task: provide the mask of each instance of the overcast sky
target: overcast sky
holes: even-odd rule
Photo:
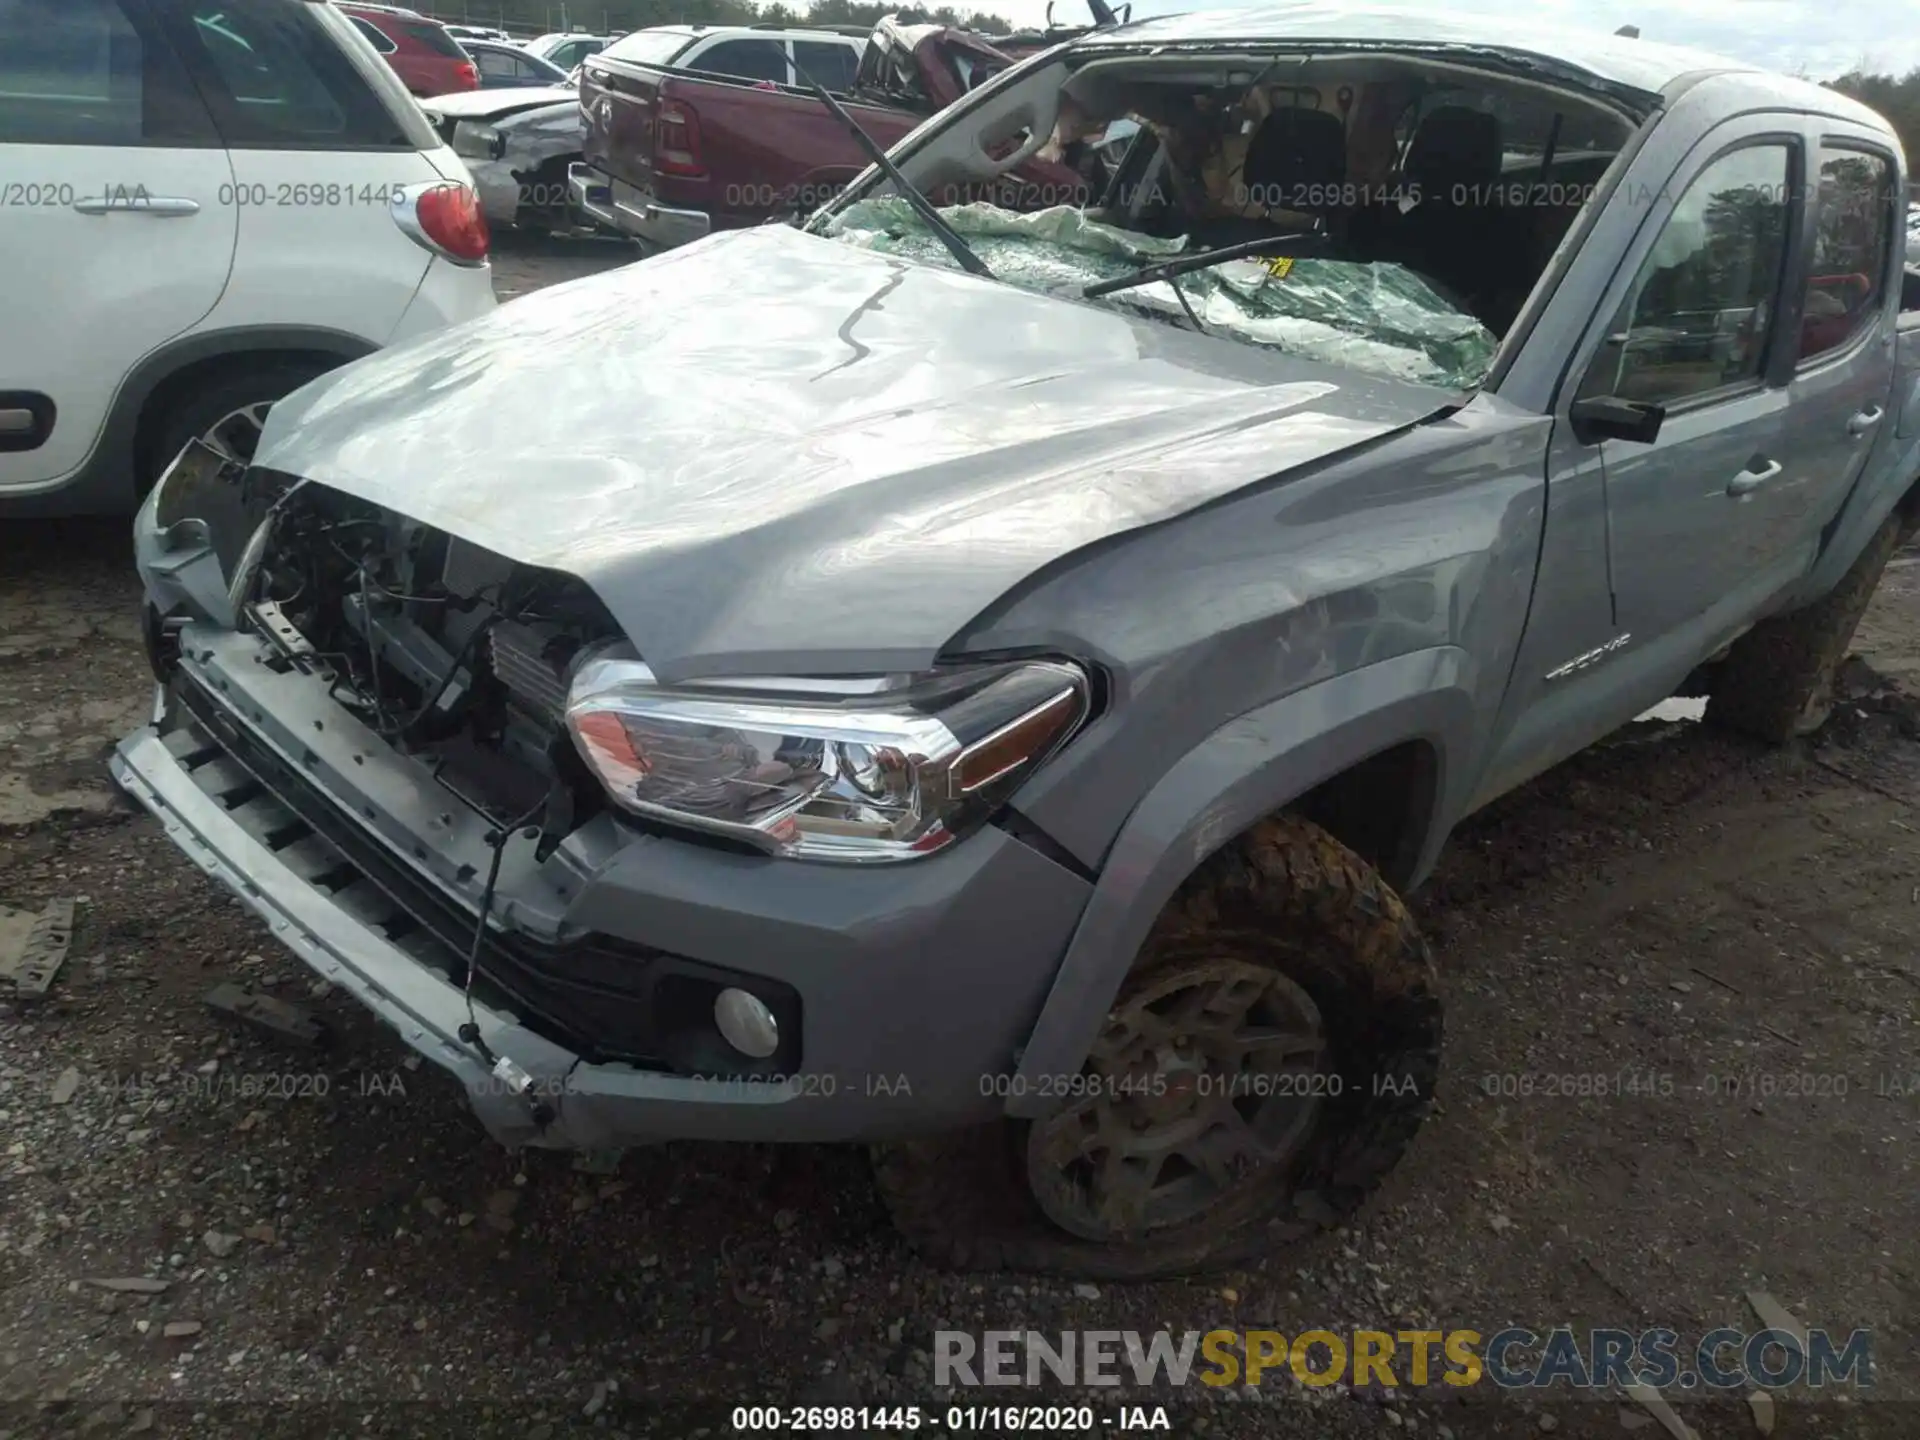
[[[1626,23],[1639,25],[1642,37],[1709,50],[1791,73],[1824,80],[1858,66],[1900,74],[1920,66],[1920,0],[1697,0],[1491,0],[1444,0],[1443,9],[1494,15],[1565,16],[1570,26],[1611,31]],[[1017,23],[1040,23],[1047,0],[977,0],[981,8],[1007,15]],[[1135,0],[1135,17],[1219,7],[1233,0]],[[1085,23],[1084,0],[1055,0],[1056,19],[1063,24]]]

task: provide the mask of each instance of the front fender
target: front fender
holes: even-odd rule
[[[558,160],[580,158],[584,141],[584,122],[578,104],[559,104],[515,113],[494,125],[504,142],[503,160],[514,170],[527,174],[542,165]]]
[[[1007,1108],[1014,1117],[1035,1118],[1055,1109],[1060,1088],[1047,1079],[1077,1074],[1120,985],[1165,904],[1199,863],[1261,819],[1275,813],[1328,778],[1394,746],[1413,740],[1429,743],[1436,757],[1435,802],[1415,874],[1429,870],[1452,818],[1459,813],[1474,722],[1474,661],[1466,651],[1449,645],[1410,652],[1293,692],[1223,726],[1172,767],[1131,812],[1113,846],[1020,1060]]]

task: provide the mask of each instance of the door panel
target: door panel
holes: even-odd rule
[[[399,324],[432,259],[394,224],[389,206],[395,190],[440,176],[363,78],[312,7],[267,0],[169,0],[169,18],[177,48],[193,72],[229,145],[235,192],[240,199],[239,259],[217,318],[224,324],[310,325],[382,344]]]
[[[1823,531],[1838,512],[1876,446],[1889,442],[1898,424],[1893,391],[1896,338],[1892,311],[1898,297],[1889,293],[1899,252],[1901,205],[1896,205],[1897,169],[1890,155],[1843,135],[1823,135],[1814,162],[1807,271],[1792,380],[1789,439],[1780,456],[1784,466],[1769,508],[1785,542],[1805,551],[1810,563]]]
[[[0,491],[32,490],[58,483],[89,459],[121,380],[143,356],[193,327],[214,308],[228,280],[239,224],[229,164],[209,116],[139,0],[0,0],[0,238],[9,280],[0,335],[0,392],[44,395],[54,411],[52,424],[33,449],[0,447]]]
[[[1791,555],[1769,495],[1782,477],[1788,403],[1785,390],[1771,383],[1770,356],[1782,330],[1776,322],[1784,287],[1801,147],[1796,136],[1730,137],[1675,179],[1672,204],[1643,242],[1632,280],[1576,391],[1577,397],[1610,396],[1664,406],[1667,416],[1654,443],[1602,440],[1615,622],[1642,646],[1700,623],[1734,594],[1754,602],[1786,585],[1806,560]]]
[[[1788,399],[1773,357],[1796,208],[1793,194],[1802,147],[1799,116],[1760,116],[1724,123],[1691,147],[1650,140],[1599,217],[1562,291],[1598,299],[1535,330],[1553,339],[1554,363],[1570,344],[1573,359],[1551,399],[1555,422],[1546,462],[1547,516],[1535,593],[1501,713],[1498,743],[1473,803],[1479,805],[1591,743],[1667,696],[1685,675],[1742,624],[1759,594],[1784,584],[1782,560],[1748,494],[1784,450]],[[1610,396],[1666,406],[1661,432],[1652,445],[1581,437],[1569,414],[1575,397]]]
[[[1731,595],[1741,595],[1754,604],[1788,584],[1811,556],[1788,556],[1788,540],[1764,491],[1779,479],[1789,403],[1783,390],[1757,387],[1747,394],[1668,415],[1659,440],[1649,447],[1611,439],[1602,444],[1616,627],[1642,642],[1685,629]]]

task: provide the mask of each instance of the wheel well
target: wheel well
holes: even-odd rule
[[[179,400],[193,391],[233,375],[284,365],[306,365],[325,370],[347,363],[344,355],[321,349],[272,349],[229,352],[195,361],[170,374],[151,391],[142,404],[134,433],[134,453],[137,476],[149,473],[152,447],[157,443],[164,418]]]
[[[1320,826],[1378,870],[1395,889],[1404,888],[1416,868],[1432,812],[1438,773],[1438,757],[1433,747],[1425,741],[1409,741],[1380,752],[1323,781],[1297,799],[1288,809]]]

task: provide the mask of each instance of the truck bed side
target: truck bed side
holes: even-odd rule
[[[822,203],[867,164],[858,144],[814,96],[797,89],[652,66],[603,60],[583,71],[580,94],[586,122],[585,164],[667,208],[705,213],[714,230],[754,225],[797,204],[809,207]],[[920,122],[916,114],[846,98],[847,108],[878,143],[888,147]],[[676,154],[663,164],[656,129],[663,113],[675,122]]]

